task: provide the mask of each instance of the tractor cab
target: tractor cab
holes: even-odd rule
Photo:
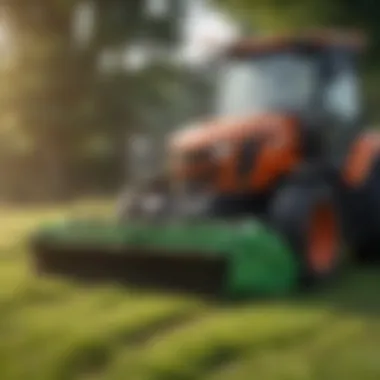
[[[356,134],[363,117],[361,86],[358,73],[359,63],[359,53],[364,43],[354,35],[319,34],[302,37],[267,39],[256,39],[241,42],[228,50],[219,72],[214,113],[218,117],[237,117],[249,114],[279,114],[297,117],[311,133],[319,135],[327,149],[331,149],[336,152],[338,141],[342,141],[342,136],[351,137]]]
[[[360,93],[360,86],[357,73],[358,63],[358,49],[355,41],[329,38],[306,37],[306,38],[243,41],[228,50],[220,66],[215,106],[216,116],[238,116],[249,113],[288,113],[305,115],[318,112],[329,114],[337,120],[348,121],[356,119],[361,114]]]
[[[318,93],[317,87],[319,87],[318,58],[314,52],[303,49],[293,49],[289,48],[282,51],[247,53],[229,57],[221,66],[218,77],[215,107],[215,114],[219,117],[233,117],[256,113],[291,113],[308,112],[315,102],[315,98]]]

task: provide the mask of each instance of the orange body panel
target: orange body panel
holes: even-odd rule
[[[299,128],[296,121],[291,118],[274,115],[264,115],[239,119],[210,122],[199,127],[178,133],[171,142],[172,149],[182,153],[213,146],[219,144],[228,144],[228,154],[213,160],[196,165],[180,167],[178,172],[182,178],[186,177],[199,176],[205,173],[215,173],[214,179],[212,183],[212,190],[221,193],[229,193],[266,190],[280,175],[289,171],[301,160]],[[238,174],[238,163],[243,142],[251,138],[257,142],[259,150],[253,158],[250,169],[245,178],[240,178]]]
[[[344,166],[342,176],[345,183],[351,187],[358,187],[362,185],[370,175],[375,159],[379,157],[380,153],[380,133],[371,131],[363,134],[354,144]]]
[[[301,161],[300,146],[301,142],[299,136],[299,130],[295,124],[284,124],[282,128],[279,128],[275,133],[273,130],[271,138],[262,148],[258,156],[250,177],[250,187],[256,190],[264,190],[270,186],[279,176],[291,170]]]

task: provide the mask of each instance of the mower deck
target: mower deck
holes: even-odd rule
[[[158,224],[120,225],[95,222],[70,223],[50,226],[37,232],[33,237],[32,257],[37,271],[41,274],[49,274],[85,280],[110,281],[141,287],[169,289],[174,290],[190,290],[197,293],[209,293],[223,295],[239,295],[257,293],[286,293],[294,287],[297,270],[297,264],[285,245],[274,233],[255,221],[250,221],[243,225],[212,222],[193,224],[178,224],[162,223]]]

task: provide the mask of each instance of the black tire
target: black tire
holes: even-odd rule
[[[270,207],[269,214],[269,220],[274,229],[281,233],[287,241],[299,261],[300,267],[299,280],[301,286],[308,286],[320,285],[336,278],[342,267],[344,260],[344,244],[342,224],[333,194],[330,187],[314,182],[308,184],[304,183],[292,183],[279,190]]]
[[[368,264],[379,263],[380,259],[379,251],[380,247],[380,156],[376,161],[373,167],[370,175],[363,185],[356,189],[345,189],[346,194],[344,207],[346,208],[351,230],[350,236],[352,236],[352,240],[351,244],[354,257],[356,262]]]

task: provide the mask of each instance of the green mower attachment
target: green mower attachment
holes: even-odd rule
[[[141,221],[124,225],[103,221],[70,221],[53,224],[43,227],[32,236],[32,258],[39,273],[78,277],[84,279],[117,281],[133,285],[174,289],[190,289],[194,291],[211,293],[236,298],[257,295],[284,295],[292,291],[297,285],[298,271],[298,263],[291,251],[278,235],[256,220],[249,220],[242,223],[230,223],[206,220],[194,222],[162,222],[158,224]]]

